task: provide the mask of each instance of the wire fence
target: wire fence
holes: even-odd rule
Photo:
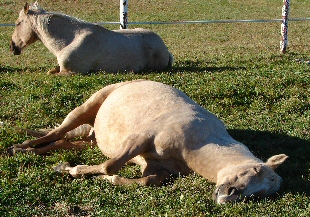
[[[120,0],[120,22],[97,22],[94,24],[101,25],[111,25],[109,24],[120,25],[120,29],[127,29],[129,25],[161,25],[174,24],[172,25],[181,24],[209,24],[232,23],[264,23],[277,22],[281,22],[281,32],[280,51],[285,54],[288,42],[288,22],[295,21],[305,21],[310,20],[310,18],[289,18],[290,0],[283,0],[282,15],[282,19],[269,19],[247,20],[208,20],[186,21],[180,21],[160,22],[156,21],[134,22],[128,22],[128,0]],[[0,24],[0,27],[7,27],[14,26],[14,24]]]
[[[257,20],[208,20],[188,21],[166,21],[168,22],[162,21],[154,21],[134,22],[128,22],[129,25],[162,25],[191,24],[207,24],[226,23],[263,23],[278,22],[282,22],[282,19],[261,19]],[[101,25],[120,25],[120,22],[97,22],[94,24]],[[310,21],[310,18],[289,18],[290,23],[292,21]],[[15,24],[0,24],[0,27],[8,27],[15,26]]]

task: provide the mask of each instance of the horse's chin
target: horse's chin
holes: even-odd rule
[[[217,196],[215,202],[217,202],[219,204],[224,204],[232,202],[238,202],[240,200],[240,196],[238,195],[220,195],[222,196]]]

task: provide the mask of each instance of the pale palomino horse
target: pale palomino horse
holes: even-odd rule
[[[46,11],[39,7],[36,1],[33,6],[25,5],[23,10],[20,11],[12,38],[10,49],[15,55],[19,55],[24,48],[39,40],[56,56],[59,66],[54,69],[49,71],[49,74],[69,75],[73,73],[78,73],[85,74],[91,72],[103,71],[112,72],[139,72],[143,70],[159,71],[164,70],[172,66],[173,58],[163,41],[158,35],[151,31],[143,29],[119,30],[112,31],[100,26],[86,22],[77,19],[63,14],[50,12]]]
[[[246,146],[235,140],[229,135],[223,123],[217,117],[198,105],[181,91],[164,84],[145,80],[136,80],[107,86],[92,95],[86,102],[69,113],[60,126],[41,137],[35,140],[28,140],[21,144],[12,146],[9,150],[12,154],[19,152],[32,152],[38,154],[43,154],[49,151],[63,148],[67,149],[74,148],[84,148],[84,141],[91,141],[96,143],[104,155],[111,158],[99,165],[88,166],[83,164],[71,167],[69,163],[60,164],[56,171],[67,172],[76,177],[83,175],[96,175],[115,184],[125,184],[138,183],[142,185],[159,185],[171,175],[184,175],[194,172],[213,182],[216,182],[216,189],[214,193],[214,197],[217,203],[225,203],[229,201],[236,201],[253,196],[262,198],[271,195],[279,189],[281,178],[273,171],[288,158],[285,154],[276,155],[263,162],[252,154]],[[118,176],[117,173],[126,162],[131,162],[141,166],[142,178],[130,179]],[[69,139],[80,134],[88,135],[80,141]]]

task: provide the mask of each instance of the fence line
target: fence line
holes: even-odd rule
[[[262,19],[260,20],[210,20],[190,21],[169,21],[167,22],[163,21],[163,22],[159,21],[155,21],[135,22],[128,22],[129,25],[149,25],[147,24],[157,25],[168,24],[166,25],[173,24],[204,24],[223,23],[259,23],[278,22],[282,22],[282,19],[273,19],[265,20],[267,19]],[[101,25],[120,25],[120,22],[97,22],[94,24]],[[287,20],[292,21],[310,21],[310,18],[290,18]],[[15,26],[15,24],[0,24],[0,27],[6,27]]]

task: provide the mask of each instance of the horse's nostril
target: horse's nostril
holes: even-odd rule
[[[10,49],[13,53],[15,55],[20,55],[21,54],[21,50],[17,47],[13,41],[11,41],[10,45]]]
[[[238,189],[234,187],[230,187],[228,190],[227,194],[230,195],[239,195],[240,193]]]

